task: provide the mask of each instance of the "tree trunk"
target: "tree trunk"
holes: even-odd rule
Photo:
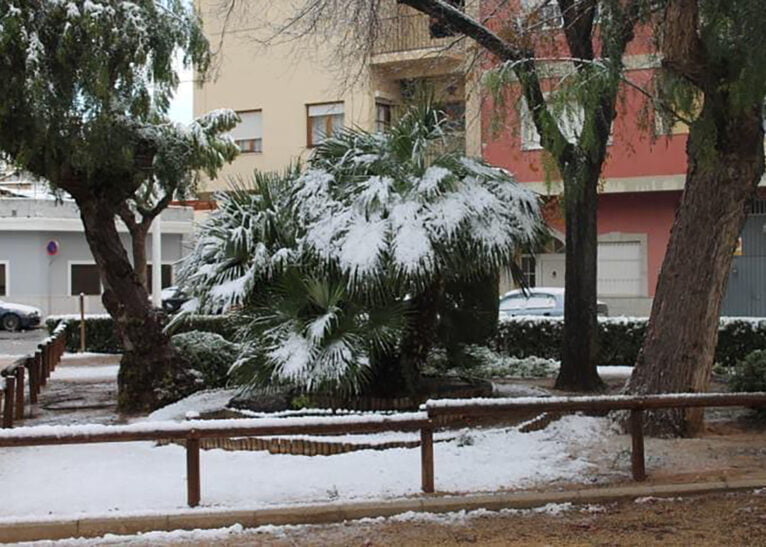
[[[683,196],[675,218],[668,247],[660,274],[646,336],[626,391],[632,394],[679,392],[704,392],[708,389],[718,335],[720,305],[725,292],[736,242],[745,222],[748,207],[764,169],[764,136],[759,104],[742,113],[731,115],[726,96],[707,94],[699,120],[691,128],[687,150],[689,164]],[[704,426],[702,410],[651,412],[646,418],[646,432],[656,435],[690,436],[699,433]]]
[[[601,163],[596,168],[582,167],[583,173],[564,176],[565,184],[566,263],[564,312],[565,316],[562,341],[561,366],[555,385],[555,389],[586,392],[603,390],[604,385],[597,372],[598,342],[598,327],[596,311],[597,282],[597,213],[598,201],[597,186]]]
[[[377,364],[374,379],[370,384],[375,394],[386,397],[401,397],[415,395],[420,387],[421,371],[437,337],[438,313],[444,291],[444,281],[438,278],[411,300],[407,327],[402,337],[397,355],[386,356]]]
[[[122,359],[118,379],[118,400],[120,410],[126,412],[148,411],[178,399],[193,390],[195,380],[189,373],[182,358],[173,348],[168,337],[163,332],[162,315],[152,310],[146,289],[140,282],[128,259],[115,225],[115,210],[107,200],[79,195],[76,199],[84,226],[87,241],[100,270],[105,289],[102,299],[105,307],[114,320],[116,329],[125,349]]]

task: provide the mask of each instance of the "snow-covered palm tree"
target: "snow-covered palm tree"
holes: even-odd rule
[[[257,182],[270,197],[255,194],[230,194],[202,232],[199,245],[184,269],[187,284],[209,310],[244,303],[260,282],[279,288],[287,272],[301,280],[281,289],[254,307],[252,354],[259,358],[242,357],[253,378],[283,380],[311,389],[333,385],[359,387],[365,378],[374,377],[377,391],[413,392],[417,387],[418,371],[433,344],[445,282],[482,276],[510,265],[520,249],[533,247],[542,227],[537,195],[521,187],[508,172],[448,150],[441,112],[427,106],[410,109],[387,134],[348,129],[323,141],[314,152],[305,171]],[[388,310],[399,305],[408,308],[405,328],[399,329],[395,313],[381,314],[397,326],[382,331],[373,319],[376,310]],[[308,290],[321,290],[338,297],[325,299],[322,305],[307,295]],[[396,342],[391,344],[391,333],[400,333]],[[294,305],[303,298],[305,306]]]

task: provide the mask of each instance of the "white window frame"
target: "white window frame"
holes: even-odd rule
[[[242,154],[259,154],[263,153],[263,114],[262,109],[253,109],[249,110],[244,110],[236,112],[242,121],[233,128],[229,134],[232,138]],[[245,118],[249,115],[257,115],[257,122],[253,122],[257,128],[252,131],[256,134],[251,134],[246,130],[240,127],[245,123]],[[252,148],[244,146],[244,143],[252,143]]]
[[[311,119],[325,118],[325,129],[327,129],[329,120],[338,115],[342,116],[342,120],[339,127],[332,126],[333,132],[345,126],[346,120],[345,105],[345,101],[341,100],[339,101],[331,101],[319,103],[310,103],[306,104],[306,122],[307,136],[306,144],[307,148],[313,148],[319,144],[321,140],[314,141],[313,134],[314,124]],[[318,110],[324,108],[328,112],[323,114],[311,114],[312,110]],[[331,134],[325,134],[324,139],[333,135]]]
[[[10,294],[10,262],[7,260],[0,260],[0,266],[3,266],[5,271],[5,293],[0,295],[0,297],[8,297]]]
[[[563,27],[563,17],[557,0],[551,0],[547,2],[544,0],[521,0],[521,5],[523,13],[528,16],[536,12],[540,15],[540,29],[557,29]]]
[[[176,279],[176,272],[174,267],[173,267],[176,263],[176,261],[162,261],[161,266],[171,266],[171,282],[169,286],[174,286]],[[148,279],[148,271],[147,273],[147,291],[151,297],[152,293],[152,288],[151,284]],[[148,269],[148,267],[153,265],[152,261],[147,261],[146,265]],[[161,285],[161,291],[163,288]]]
[[[542,150],[541,138],[534,123],[531,112],[528,107],[525,98],[522,97],[519,102],[518,112],[519,112],[520,128],[521,150],[528,151]],[[584,123],[584,112],[581,106],[577,105],[576,107],[567,107],[563,113],[567,116],[563,120],[557,116],[555,112],[550,113],[555,117],[560,130],[569,143],[575,144],[582,131]],[[611,124],[609,137],[606,144],[610,147],[613,143],[613,132],[614,122]],[[546,92],[544,95],[546,102],[550,94]]]
[[[94,261],[71,260],[67,262],[67,296],[79,296],[79,292],[77,295],[73,294],[72,285],[73,278],[72,273],[72,265],[92,265],[98,268],[96,262]],[[100,291],[99,295],[92,295],[86,294],[85,297],[94,296],[99,296],[103,294],[104,289],[102,281],[99,272],[99,281]]]

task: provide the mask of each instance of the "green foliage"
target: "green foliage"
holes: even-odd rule
[[[532,356],[549,359],[560,360],[563,320],[554,318],[520,318],[503,321],[499,324],[495,347],[500,353],[519,358],[524,358]],[[600,350],[597,365],[634,365],[648,326],[645,318],[606,318],[599,320],[599,338]],[[716,362],[725,367],[732,367],[744,356],[755,350],[766,349],[766,321],[750,321],[731,319],[722,319],[719,327],[718,344],[716,350]]]
[[[729,379],[729,387],[732,392],[762,392],[766,391],[766,351],[762,350],[757,350],[748,354],[742,359],[737,362]]]
[[[94,317],[86,317],[85,325],[86,329],[86,351],[100,353],[122,353],[124,350],[121,342],[115,331],[113,318],[106,316],[98,316]],[[228,340],[232,340],[237,327],[235,320],[230,316],[204,316],[188,316],[174,325],[173,333],[180,333],[192,331],[204,331],[218,334]],[[62,320],[66,322],[67,344],[67,352],[80,352],[80,323],[79,319],[51,316],[46,321],[46,327],[51,334]]]
[[[205,389],[224,387],[227,382],[228,372],[239,354],[239,348],[237,344],[228,341],[220,335],[213,333],[194,330],[189,332],[174,335],[171,340],[173,345],[188,362],[193,370],[200,374]]]
[[[346,394],[358,392],[369,381],[371,362],[381,355],[393,351],[405,324],[403,304],[395,302],[374,303],[363,294],[350,292],[342,279],[320,278],[306,278],[295,272],[290,272],[268,290],[265,300],[266,306],[255,310],[252,320],[242,331],[245,340],[242,355],[233,370],[233,374],[241,383],[255,387],[277,381],[300,386],[310,392],[331,390]]]
[[[244,349],[235,369],[237,381],[251,386],[287,383],[309,391],[358,392],[375,372],[388,367],[404,353],[402,341],[412,328],[431,332],[434,325],[408,324],[403,315],[414,309],[428,286],[441,286],[443,280],[459,282],[482,278],[512,264],[517,250],[532,247],[543,231],[537,195],[520,187],[509,173],[478,160],[458,156],[445,145],[444,115],[428,105],[412,108],[385,134],[346,129],[322,142],[315,149],[305,172],[293,168],[282,174],[256,174],[253,183],[221,197],[221,206],[202,228],[197,246],[180,269],[180,285],[199,300],[200,309],[207,312],[243,307],[250,324],[240,331]],[[496,310],[487,317],[494,325]]]
[[[498,378],[545,378],[550,377],[558,371],[559,365],[555,359],[532,356],[520,358],[502,354],[484,345],[468,345],[463,348],[460,354],[451,354],[441,349],[433,351],[428,362],[430,372],[487,379]]]
[[[235,119],[219,112],[204,118],[190,131],[168,122],[165,114],[179,80],[172,63],[177,53],[182,52],[185,64],[195,66],[203,75],[209,62],[209,48],[193,10],[180,0],[120,2],[104,0],[41,1],[9,0],[0,11],[0,149],[22,168],[48,180],[56,187],[71,190],[74,178],[89,187],[113,188],[116,196],[128,196],[152,174],[167,180],[187,175],[189,169],[202,168],[214,171],[233,155],[233,144],[228,138],[216,141],[210,137],[231,128]],[[147,158],[154,169],[147,169]]]

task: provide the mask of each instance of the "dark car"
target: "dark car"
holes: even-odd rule
[[[190,297],[177,286],[173,286],[162,289],[161,295],[162,303],[162,309],[167,313],[174,313],[178,311],[184,303],[190,300]]]
[[[0,326],[7,331],[16,331],[22,329],[27,329],[37,327],[41,321],[42,314],[40,309],[30,306],[19,304],[11,303],[0,300]]]
[[[499,311],[499,316],[501,320],[508,317],[529,315],[540,316],[563,317],[564,313],[564,289],[552,287],[537,287],[523,291],[519,289],[508,292],[500,298]],[[608,315],[608,306],[603,302],[597,300],[597,314],[604,316]]]

